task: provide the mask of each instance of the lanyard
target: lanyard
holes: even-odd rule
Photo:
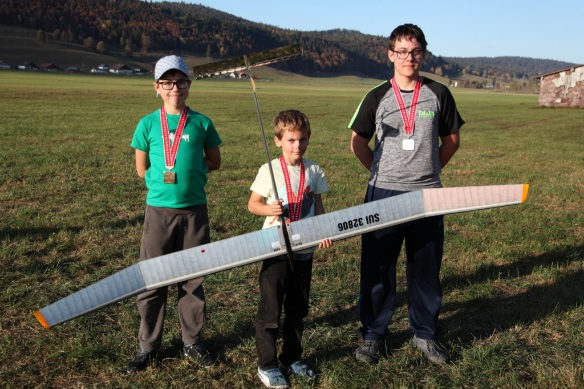
[[[303,196],[305,176],[304,165],[303,161],[301,159],[300,166],[300,179],[299,183],[298,192],[296,196],[296,200],[297,201],[293,202],[293,193],[289,174],[288,169],[284,156],[280,156],[280,163],[282,168],[287,194],[290,217],[290,221],[295,221],[300,219],[301,215],[301,211]]]
[[[405,105],[402,96],[401,91],[394,78],[391,79],[391,81],[395,96],[400,109],[401,114],[403,123],[404,123],[406,135],[413,135],[414,128],[415,122],[415,117],[417,108],[417,104],[419,97],[422,81],[422,77],[418,77],[418,79],[416,82],[414,92],[412,99],[410,109],[409,116],[408,118]]]
[[[161,107],[160,114],[160,118],[162,129],[165,163],[167,169],[170,170],[174,168],[176,157],[188,115],[188,107],[185,106],[181,114],[177,129],[176,130],[172,147],[170,147],[170,139],[166,112],[164,107]]]

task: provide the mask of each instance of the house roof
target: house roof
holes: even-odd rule
[[[110,69],[115,70],[119,70],[123,69],[128,70],[132,70],[131,68],[124,64],[115,64],[110,67]]]
[[[562,72],[570,70],[573,70],[577,68],[582,67],[584,66],[584,64],[580,65],[577,65],[567,68],[559,70],[552,72],[547,73],[542,75],[534,76],[534,78],[542,78],[546,76]]]
[[[48,68],[55,69],[61,69],[58,66],[53,63],[43,63],[38,66],[39,68],[43,68],[48,69]]]

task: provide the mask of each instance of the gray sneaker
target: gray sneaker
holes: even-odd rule
[[[298,360],[288,366],[283,366],[283,369],[290,375],[294,375],[303,379],[310,380],[314,379],[316,375],[314,371],[308,364],[301,360]]]
[[[371,364],[377,363],[379,359],[379,354],[383,340],[365,340],[356,350],[355,356],[358,361],[366,363]]]
[[[449,356],[447,352],[439,343],[434,340],[419,339],[415,334],[412,340],[412,344],[417,348],[422,351],[425,356],[432,362],[438,364],[444,364],[449,362]]]

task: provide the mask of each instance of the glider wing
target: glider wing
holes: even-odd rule
[[[294,44],[260,52],[225,60],[214,62],[207,64],[192,67],[193,77],[195,80],[217,76],[245,70],[254,67],[268,65],[303,55],[303,44]]]
[[[248,264],[287,253],[280,227],[272,227],[139,262],[35,312],[35,316],[46,329],[52,327],[146,291]],[[525,202],[528,191],[528,184],[424,189],[296,221],[287,225],[293,251],[316,246],[325,238],[339,240],[425,217],[513,205]]]

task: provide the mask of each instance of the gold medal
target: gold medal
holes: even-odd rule
[[[160,118],[162,131],[164,158],[165,156],[165,164],[167,171],[164,172],[164,184],[177,184],[176,172],[171,171],[174,167],[177,153],[182,135],[188,116],[188,107],[186,106],[183,108],[175,134],[173,143],[171,149],[170,142],[170,138],[167,119],[166,111],[163,105],[160,110]]]
[[[176,172],[166,171],[164,173],[164,183],[167,184],[176,184]]]

